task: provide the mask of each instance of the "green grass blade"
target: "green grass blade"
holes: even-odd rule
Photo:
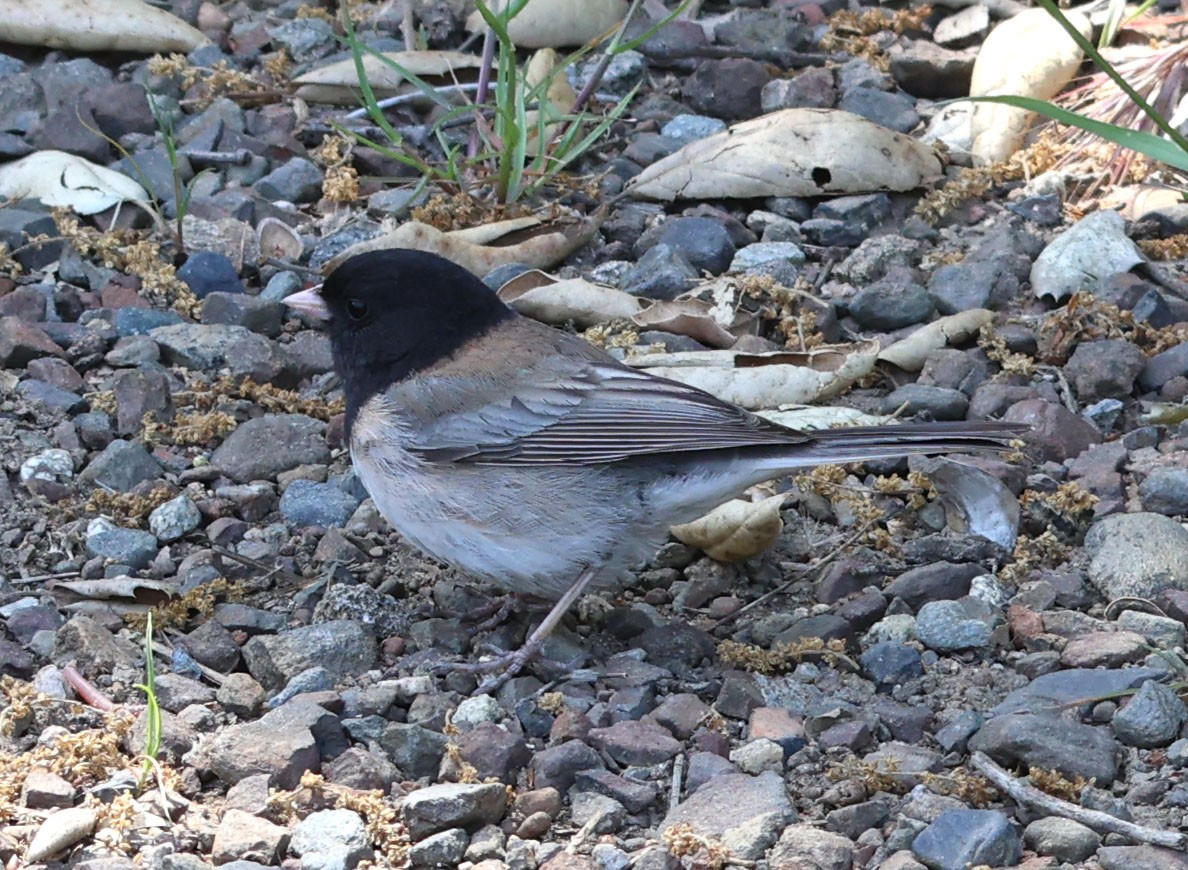
[[[1109,76],[1134,104],[1140,108],[1181,150],[1188,152],[1188,141],[1155,109],[1117,71],[1101,54],[1068,20],[1058,7],[1055,0],[1036,0],[1036,2],[1056,20],[1080,48]]]
[[[973,101],[1005,104],[1037,113],[1055,121],[1077,127],[1123,147],[1130,149],[1182,171],[1188,171],[1188,151],[1181,148],[1175,143],[1149,132],[1135,130],[1085,117],[1045,101],[1026,97],[1004,95],[962,98]]]

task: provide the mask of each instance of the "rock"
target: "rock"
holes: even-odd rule
[[[445,735],[416,724],[390,723],[382,732],[379,742],[391,761],[407,777],[436,776],[449,741]]]
[[[320,755],[314,736],[307,726],[293,723],[285,727],[262,719],[228,727],[218,731],[188,759],[201,770],[207,770],[228,784],[233,785],[251,776],[268,775],[270,785],[284,789],[295,789],[305,771],[318,769]]]
[[[1090,632],[1090,633],[1070,639],[1061,654],[1061,661],[1066,667],[1077,668],[1116,667],[1141,660],[1146,652],[1146,645],[1143,636],[1130,632],[1102,632]]]
[[[928,320],[936,312],[933,303],[924,287],[909,280],[888,276],[873,282],[860,290],[848,303],[849,312],[862,328],[888,332]]]
[[[589,737],[591,744],[605,751],[618,762],[625,765],[649,765],[662,763],[670,759],[681,751],[682,745],[660,726],[645,721],[620,721],[607,728],[590,730]]]
[[[374,666],[378,655],[378,644],[372,632],[359,622],[348,620],[336,620],[302,627],[277,635],[264,635],[252,638],[243,648],[242,652],[250,672],[266,689],[277,690],[299,673],[315,666],[325,668],[335,680],[363,673]]]
[[[493,722],[482,722],[456,739],[460,759],[473,766],[481,780],[492,778],[511,784],[516,782],[516,773],[530,762],[533,755],[524,738]]]
[[[1188,870],[1188,857],[1181,852],[1153,846],[1104,846],[1098,850],[1095,857],[1103,870]]]
[[[778,742],[764,738],[751,740],[731,752],[729,759],[740,771],[747,774],[756,775],[768,771],[781,773],[784,765],[784,749]]]
[[[661,243],[650,248],[624,278],[620,288],[626,292],[652,299],[671,300],[693,287],[699,277],[698,271],[681,252],[669,245]]]
[[[969,867],[983,865],[997,867],[1015,865],[1022,856],[1021,838],[1004,813],[993,810],[962,810],[944,812],[912,841],[912,853],[931,870],[964,870]]]
[[[155,686],[159,705],[165,710],[176,713],[191,705],[205,705],[215,701],[216,694],[215,690],[196,680],[174,673],[165,673],[156,675]]]
[[[258,716],[268,696],[263,687],[249,674],[228,674],[214,697],[223,709],[241,719],[253,719]]]
[[[767,859],[770,867],[810,867],[816,870],[850,870],[855,861],[855,845],[848,838],[821,829],[812,825],[794,825],[785,828]]]
[[[1100,432],[1089,422],[1060,405],[1039,399],[1027,399],[1011,406],[1003,418],[1010,422],[1024,423],[1032,427],[1027,434],[1028,445],[1038,450],[1041,459],[1060,463],[1075,458],[1090,447],[1103,441]]]
[[[117,431],[121,436],[138,436],[144,425],[144,419],[147,414],[153,414],[158,420],[172,419],[173,411],[170,380],[163,371],[148,368],[144,370],[129,370],[119,372],[114,379],[113,386],[117,409],[116,415]],[[154,353],[157,347],[150,340],[139,337],[153,345]]]
[[[1010,693],[990,712],[994,715],[1023,712],[1043,713],[1055,708],[1079,704],[1087,711],[1091,703],[1085,699],[1113,696],[1135,689],[1147,680],[1160,678],[1164,672],[1151,668],[1132,668],[1116,670],[1086,669],[1068,669],[1038,676],[1025,686]]]
[[[1139,379],[1139,383],[1142,389],[1149,391],[1159,390],[1175,378],[1188,375],[1188,342],[1184,342],[1147,359]],[[3,345],[0,341],[0,356],[3,356]]]
[[[361,860],[371,857],[370,839],[363,819],[355,812],[345,809],[329,809],[314,812],[298,822],[293,831],[289,847],[294,854],[302,858],[302,867],[337,868],[352,870]]]
[[[1181,524],[1163,515],[1152,513],[1129,513],[1109,516],[1097,521],[1090,529],[1085,540],[1085,551],[1090,559],[1088,575],[1091,582],[1109,600],[1130,597],[1154,599],[1167,590],[1188,590],[1188,532]]]
[[[243,327],[219,325],[184,323],[153,328],[149,335],[160,347],[163,360],[168,364],[201,371],[214,371],[226,367],[233,376],[248,376],[260,384],[273,380],[279,367],[274,347],[266,338]]]
[[[177,272],[177,277],[184,282],[198,299],[205,300],[213,293],[234,294],[241,294],[245,292],[235,268],[229,258],[222,254],[209,251],[198,251],[191,254]],[[224,322],[222,321],[207,321],[205,317],[206,305],[203,305],[204,322]]]
[[[779,833],[796,817],[780,775],[769,772],[756,777],[740,774],[724,774],[711,779],[669,812],[660,826],[661,832],[679,823],[688,823],[696,834],[720,839],[734,854],[746,860],[757,860],[775,843]]]
[[[940,315],[950,315],[978,308],[998,309],[1016,296],[1019,286],[1019,280],[1012,269],[1010,263],[1002,259],[972,259],[959,263],[942,265],[932,273],[928,283],[928,292]]]
[[[266,865],[274,864],[283,854],[289,839],[288,830],[256,815],[237,809],[228,809],[223,815],[215,832],[211,855],[213,861],[217,864],[226,864],[233,861],[252,861]]]
[[[116,440],[109,443],[98,456],[94,458],[79,476],[80,483],[94,485],[110,491],[128,492],[141,483],[161,478],[163,470],[158,462],[152,458],[139,442]]]
[[[916,620],[916,631],[918,639],[928,647],[939,652],[950,652],[965,649],[981,649],[989,646],[992,632],[992,626],[981,619],[970,618],[962,603],[955,601],[937,601],[926,604],[921,608]]]
[[[916,648],[905,644],[887,641],[873,644],[861,655],[861,665],[868,678],[874,682],[877,688],[889,691],[893,687],[923,676],[924,672],[920,653]]]
[[[429,835],[453,828],[469,828],[498,823],[502,818],[506,807],[507,793],[503,784],[467,784],[458,783],[436,785],[414,791],[406,797],[401,808],[402,818],[413,841],[419,841]]]
[[[838,109],[856,114],[884,127],[903,133],[908,133],[920,123],[920,116],[911,97],[901,92],[890,92],[870,87],[859,87],[847,90],[838,105]]]
[[[100,675],[109,675],[116,667],[133,667],[140,660],[140,651],[135,644],[122,637],[117,637],[90,617],[79,615],[73,617],[59,629],[55,638],[53,655],[55,661],[64,663],[73,659],[83,675],[93,679]]]
[[[927,602],[940,600],[957,599],[969,594],[972,580],[984,572],[980,565],[972,564],[962,564],[942,561],[932,563],[908,570],[901,574],[885,587],[884,592],[888,597],[901,599],[913,610],[917,610]]]
[[[204,324],[218,324],[239,326],[273,339],[281,334],[285,308],[281,302],[248,295],[241,290],[233,291],[214,291],[205,296],[201,312],[201,319]]]
[[[761,100],[762,89],[771,78],[766,65],[758,61],[745,58],[727,58],[703,61],[685,83],[683,96],[690,106],[702,114],[728,121],[746,120],[762,113]]]
[[[1185,646],[1188,642],[1188,631],[1183,621],[1135,610],[1125,610],[1118,616],[1117,625],[1119,629],[1141,635],[1150,644],[1167,649]]]
[[[47,770],[33,769],[27,775],[21,789],[21,804],[30,809],[36,810],[68,808],[73,806],[75,794],[75,787],[63,778]]]
[[[1188,469],[1171,467],[1154,469],[1142,482],[1139,487],[1139,495],[1143,506],[1147,511],[1168,516],[1188,516]]]
[[[667,245],[684,256],[690,265],[699,272],[707,272],[713,275],[721,274],[728,268],[735,253],[735,246],[729,234],[721,222],[709,217],[679,217],[665,222],[660,229],[658,243]]]
[[[160,542],[168,543],[179,540],[200,526],[202,517],[197,505],[187,496],[180,495],[155,508],[149,515],[149,528]]]
[[[341,527],[345,525],[362,500],[334,483],[319,483],[307,480],[295,480],[286,488],[281,498],[279,508],[286,521],[295,526]]]
[[[1030,714],[1021,713],[994,716],[969,741],[970,751],[982,751],[1004,766],[1026,768],[1031,766],[1057,771],[1067,778],[1074,779],[1078,776],[1095,780],[1100,787],[1108,786],[1116,778],[1118,745],[1105,729],[1068,720],[1049,713]]]
[[[1041,855],[1050,856],[1061,862],[1079,864],[1093,855],[1101,844],[1101,837],[1091,829],[1073,820],[1053,816],[1038,819],[1028,824],[1024,832],[1024,841],[1028,847]]]
[[[157,540],[152,534],[138,530],[121,528],[103,517],[99,517],[88,522],[86,537],[86,548],[88,555],[100,557],[116,564],[126,565],[135,569],[142,569],[147,567],[157,555],[159,548]]]
[[[260,179],[254,185],[256,192],[270,200],[280,200],[294,203],[315,202],[322,194],[323,172],[313,163],[305,158],[293,157],[287,162]]]
[[[1175,692],[1165,684],[1148,679],[1139,689],[1112,717],[1111,726],[1116,737],[1125,745],[1148,749],[1166,746],[1175,740],[1188,717],[1188,708]]]
[[[676,141],[682,146],[697,140],[724,131],[728,125],[722,120],[702,115],[681,114],[674,117],[663,126],[661,133],[664,137]]]
[[[324,436],[325,424],[310,417],[297,414],[267,415],[246,421],[236,428],[212,454],[211,462],[234,480],[245,483],[254,480],[274,479],[277,474],[304,464],[324,464],[330,461],[330,451]]]
[[[409,863],[415,867],[456,867],[468,853],[469,839],[465,830],[460,828],[453,828],[427,837],[412,846],[409,852]],[[499,860],[499,866],[506,866]]]
[[[1122,340],[1103,340],[1079,343],[1064,367],[1064,372],[1081,402],[1090,403],[1106,398],[1126,398],[1130,396],[1136,379],[1142,371],[1147,361],[1142,351],[1130,342]]]

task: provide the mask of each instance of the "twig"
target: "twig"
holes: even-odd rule
[[[475,99],[476,104],[482,104],[487,102],[489,95],[490,81],[494,60],[496,41],[496,35],[493,27],[488,25],[485,29],[483,46]],[[467,147],[467,157],[472,160],[477,156],[479,149],[479,137],[477,127],[470,132]]]
[[[181,149],[178,153],[194,163],[205,164],[246,165],[251,162],[252,152],[245,148],[240,148],[233,151],[217,151],[196,149],[192,150]]]
[[[669,796],[669,811],[671,812],[680,802],[684,774],[685,758],[683,754],[678,754],[674,760],[672,778]]]
[[[115,704],[100,690],[91,683],[72,665],[67,665],[60,670],[64,679],[76,692],[83,701],[96,709],[107,712],[115,709]]]
[[[601,82],[609,65],[616,55],[623,36],[630,22],[638,10],[643,0],[633,0],[612,40],[600,58],[597,65],[577,95],[570,110],[572,114],[579,114],[593,95]]]
[[[10,582],[16,584],[25,584],[42,582],[61,579],[69,579],[81,576],[81,571],[67,571],[65,572],[10,578]]]
[[[994,785],[1020,804],[1034,807],[1051,814],[1070,819],[1102,832],[1119,834],[1137,842],[1170,848],[1179,851],[1188,851],[1188,835],[1146,827],[1129,822],[1103,812],[1085,808],[1049,795],[1017,779],[982,752],[974,752],[971,756],[971,765],[990,780]]]

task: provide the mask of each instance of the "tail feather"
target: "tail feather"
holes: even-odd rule
[[[814,431],[811,452],[819,463],[841,463],[900,457],[913,454],[936,454],[983,449],[1001,452],[1010,449],[1010,441],[1028,430],[1026,425],[995,421],[941,422],[882,426],[854,427]]]

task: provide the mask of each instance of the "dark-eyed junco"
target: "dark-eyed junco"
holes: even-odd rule
[[[1020,426],[993,422],[898,425],[802,432],[780,426],[695,388],[629,368],[583,340],[517,314],[470,272],[436,255],[408,250],[384,250],[357,255],[340,265],[321,286],[286,298],[288,306],[327,323],[335,364],[346,393],[346,435],[355,469],[382,515],[406,538],[439,560],[512,591],[559,602],[521,649],[494,664],[505,672],[479,689],[490,690],[519,670],[537,650],[568,607],[589,585],[617,580],[656,552],[672,525],[691,521],[751,486],[809,466],[982,448],[1001,449]]]

